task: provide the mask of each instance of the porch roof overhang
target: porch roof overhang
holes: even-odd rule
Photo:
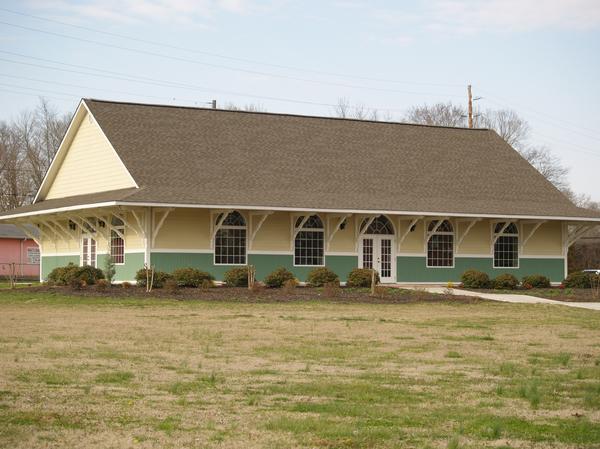
[[[16,219],[20,220],[37,216],[89,209],[94,209],[119,206],[128,207],[185,208],[248,210],[259,211],[279,211],[315,213],[350,214],[385,215],[410,218],[416,216],[426,218],[446,217],[461,218],[484,218],[504,220],[553,220],[570,222],[574,224],[600,224],[600,213],[590,210],[589,215],[584,213],[580,216],[542,216],[538,215],[483,213],[465,213],[454,211],[431,211],[342,209],[299,207],[287,207],[264,205],[203,204],[191,203],[161,202],[129,199],[132,195],[140,192],[140,188],[123,189],[62,198],[50,199],[4,212],[0,214],[0,221],[10,222]]]

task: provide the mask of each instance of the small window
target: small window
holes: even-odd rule
[[[96,240],[89,235],[85,235],[82,237],[81,250],[82,248],[80,263],[81,266],[89,266],[96,267]]]
[[[318,215],[313,215],[308,217],[299,217],[296,221],[295,225],[294,258],[294,265],[299,266],[320,266],[324,265],[324,226]]]
[[[124,253],[125,243],[123,237],[125,234],[125,229],[124,222],[120,219],[113,217],[111,221],[111,232],[110,253],[115,264],[124,264]]]
[[[513,223],[500,222],[495,224],[494,233],[494,268],[518,268],[519,264],[519,238],[517,225]]]
[[[215,264],[228,265],[246,265],[246,238],[247,230],[245,218],[239,212],[235,211],[230,213],[223,220],[223,213],[217,217],[215,224],[217,227],[221,222],[221,226],[215,235],[214,249],[215,247]]]
[[[438,219],[430,222],[428,228],[429,238],[427,244],[427,267],[450,267],[454,266],[454,232],[451,224],[447,219],[440,223]]]

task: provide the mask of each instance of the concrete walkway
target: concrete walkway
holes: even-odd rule
[[[450,289],[454,295],[477,297],[490,300],[515,303],[542,304],[549,304],[588,309],[600,311],[600,302],[569,302],[553,300],[534,296],[519,294],[491,293],[477,292],[454,288]],[[419,290],[419,289],[438,294],[447,294],[448,288],[436,286],[403,286],[400,288]]]

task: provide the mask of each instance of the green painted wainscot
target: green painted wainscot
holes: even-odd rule
[[[468,269],[474,269],[485,272],[492,278],[504,273],[510,273],[520,279],[524,276],[534,274],[541,274],[549,277],[552,282],[561,282],[564,278],[564,258],[519,258],[519,268],[493,268],[493,257],[456,257],[454,268],[427,268],[426,263],[426,257],[414,256],[398,256],[397,261],[397,282],[460,282],[461,275]]]

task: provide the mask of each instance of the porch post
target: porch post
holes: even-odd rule
[[[152,207],[147,207],[144,211],[144,246],[145,250],[144,255],[144,263],[150,267],[151,263],[152,229]]]

